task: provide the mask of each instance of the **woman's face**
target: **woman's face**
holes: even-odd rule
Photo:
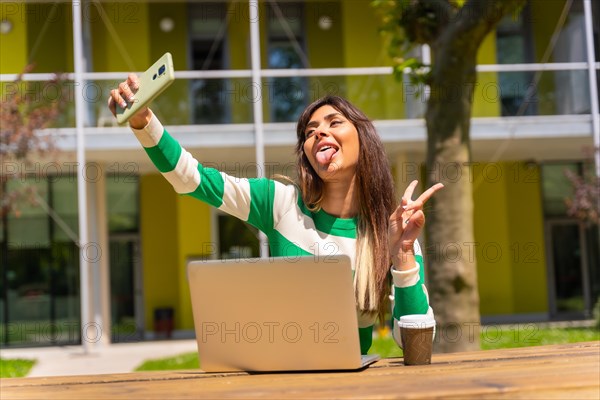
[[[316,110],[312,115],[304,131],[305,138],[303,149],[312,167],[323,181],[327,182],[343,179],[353,179],[359,156],[359,142],[357,129],[352,122],[347,119],[338,111],[330,105],[324,105]]]

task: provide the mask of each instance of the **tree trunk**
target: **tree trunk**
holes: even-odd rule
[[[469,133],[473,94],[476,81],[476,58],[478,50],[486,35],[490,33],[503,17],[520,9],[527,0],[472,0],[451,2],[447,0],[413,0],[397,2],[377,2],[391,10],[384,24],[392,36],[391,46],[398,52],[397,45],[407,49],[409,44],[427,44],[431,46],[433,62],[431,72],[427,78],[430,90],[426,116],[428,135],[427,174],[427,187],[441,181],[446,187],[428,201],[427,210],[425,261],[428,266],[428,284],[430,301],[438,323],[435,343],[436,351],[448,352],[479,349],[480,316],[475,253],[476,245],[473,235],[473,207]]]
[[[441,352],[479,350],[479,331],[480,321],[475,252],[475,243],[473,235],[473,204],[470,162],[471,158],[469,136],[472,99],[476,77],[476,63],[477,45],[467,38],[460,40],[449,35],[438,40],[431,48],[434,59],[426,118],[428,134],[427,187],[440,181],[446,186],[429,200],[426,225],[427,247],[425,253],[428,266],[428,286],[431,306],[436,316],[437,324],[435,350]]]

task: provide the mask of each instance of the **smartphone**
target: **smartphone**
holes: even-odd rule
[[[125,108],[121,108],[118,104],[116,107],[116,117],[118,122],[122,124],[128,121],[133,115],[146,106],[167,88],[174,80],[174,72],[172,56],[168,51],[162,56],[149,68],[139,77],[139,90],[135,93],[134,102],[128,103]]]

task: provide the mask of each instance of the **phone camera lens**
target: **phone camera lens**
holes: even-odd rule
[[[163,65],[159,68],[158,73],[159,75],[163,75],[164,74],[166,69],[165,65]]]
[[[157,78],[157,74],[154,74],[153,76],[153,80],[155,80]]]

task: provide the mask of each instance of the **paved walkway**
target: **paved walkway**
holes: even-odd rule
[[[197,351],[196,340],[171,340],[167,341],[152,341],[106,345],[98,345],[85,354],[81,346],[72,346],[33,348],[5,349],[0,350],[0,357],[9,358],[37,359],[37,363],[27,376],[31,377],[38,376],[54,376],[100,374],[131,372],[144,361],[150,359],[175,356],[182,353]]]

